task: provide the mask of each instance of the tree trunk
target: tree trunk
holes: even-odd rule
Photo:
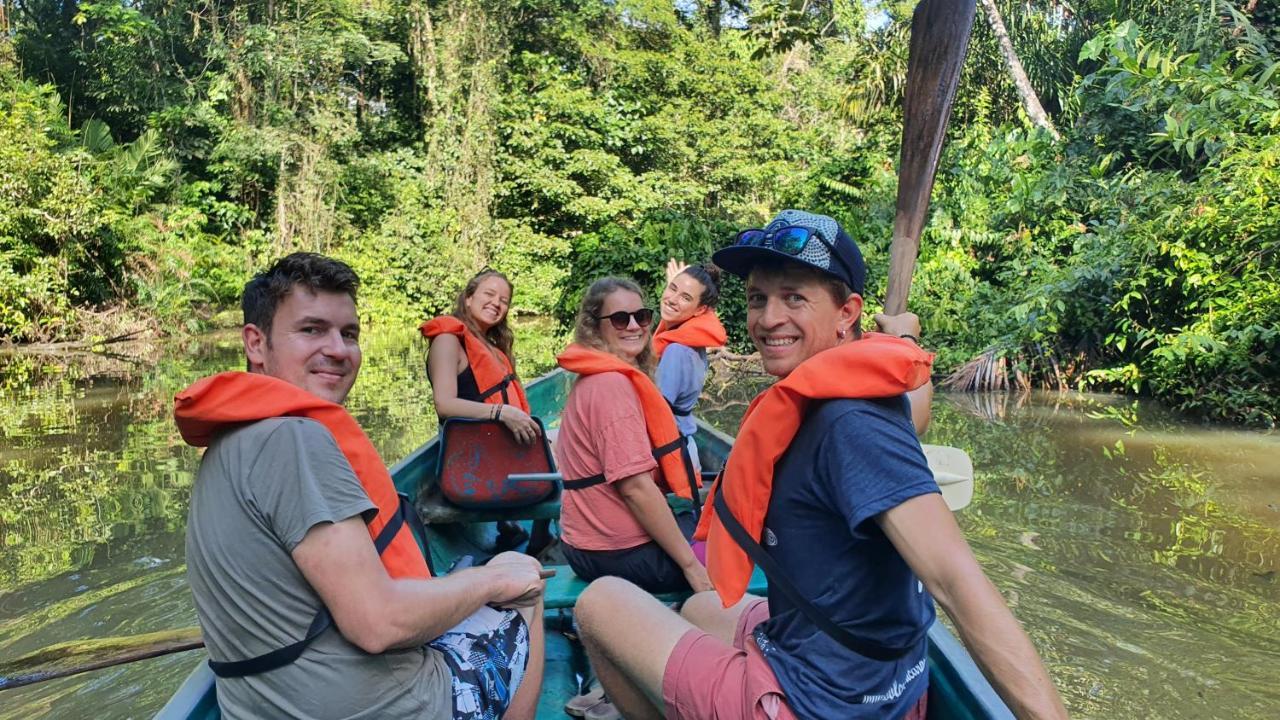
[[[425,128],[430,123],[429,118],[439,111],[438,82],[439,60],[434,28],[428,4],[425,0],[415,0],[408,5],[410,32],[409,51],[415,78],[414,90],[416,96],[420,90],[425,92],[425,103],[419,98],[417,102],[420,120]]]
[[[703,5],[703,12],[705,20],[713,37],[719,39],[722,27],[721,21],[723,10],[723,4],[722,0],[704,0]]]
[[[1025,72],[1022,64],[1013,46],[997,6],[994,0],[979,0],[993,32],[996,36],[1001,52],[1028,117],[1036,126],[1045,130],[1056,140],[1062,139],[1043,107]]]

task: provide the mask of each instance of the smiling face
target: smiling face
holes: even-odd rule
[[[599,321],[599,334],[608,352],[634,365],[641,353],[646,349],[649,339],[649,329],[640,327],[632,317],[627,328],[623,330],[617,330],[607,316],[619,311],[634,312],[644,308],[643,299],[639,294],[625,289],[618,289],[606,296],[599,316],[607,318]]]
[[[492,275],[482,279],[476,287],[475,291],[464,301],[467,312],[482,332],[498,324],[506,317],[511,301],[511,286],[501,277]]]
[[[659,309],[662,320],[670,326],[677,326],[695,316],[706,313],[707,307],[699,302],[705,290],[703,284],[687,273],[681,273],[669,281],[662,295]]]
[[[269,336],[254,324],[244,325],[242,335],[250,370],[279,378],[326,400],[342,404],[356,380],[362,357],[358,340],[360,331],[355,302],[349,294],[338,292],[315,291],[296,284],[277,306]]]
[[[862,298],[852,293],[843,304],[837,304],[827,283],[817,274],[790,266],[779,268],[759,268],[752,270],[747,281],[747,325],[750,336],[761,356],[766,372],[777,377],[785,377],[807,359],[842,342],[841,331],[851,337],[850,329],[861,314]]]

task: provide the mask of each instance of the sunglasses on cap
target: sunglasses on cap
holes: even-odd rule
[[[613,327],[617,330],[626,330],[633,319],[640,328],[648,328],[652,321],[654,312],[651,308],[642,308],[633,312],[623,311],[618,311],[609,315],[597,316],[596,320],[609,320]]]
[[[790,225],[777,228],[772,231],[757,228],[744,230],[738,233],[735,245],[740,246],[768,248],[789,256],[798,258],[808,245],[809,241],[816,238],[828,251],[828,255],[841,265],[851,278],[856,275],[828,240],[818,231],[810,227]]]

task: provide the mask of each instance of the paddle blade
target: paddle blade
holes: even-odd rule
[[[967,453],[959,448],[924,444],[922,447],[935,479],[949,508],[953,511],[957,511],[968,505],[972,499],[974,488],[974,475],[972,463]]]
[[[922,0],[913,14],[907,84],[904,99],[904,122],[899,174],[899,181],[885,310],[889,315],[904,312],[936,170],[975,14],[975,0]]]

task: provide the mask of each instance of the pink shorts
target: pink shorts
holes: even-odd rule
[[[794,720],[794,716],[785,703],[785,695],[774,674],[755,642],[752,633],[756,625],[768,618],[767,600],[760,599],[747,606],[740,616],[732,647],[702,630],[689,630],[678,641],[665,667],[663,679],[663,698],[666,705],[666,716],[671,720],[714,720],[732,718],[736,720]]]
[[[762,598],[748,605],[740,616],[731,647],[703,630],[689,630],[679,639],[664,669],[662,687],[667,719],[672,720],[795,720],[795,716],[787,705],[784,692],[754,639],[753,632],[756,626],[769,617],[767,600]],[[927,709],[926,692],[902,720],[925,720]]]

